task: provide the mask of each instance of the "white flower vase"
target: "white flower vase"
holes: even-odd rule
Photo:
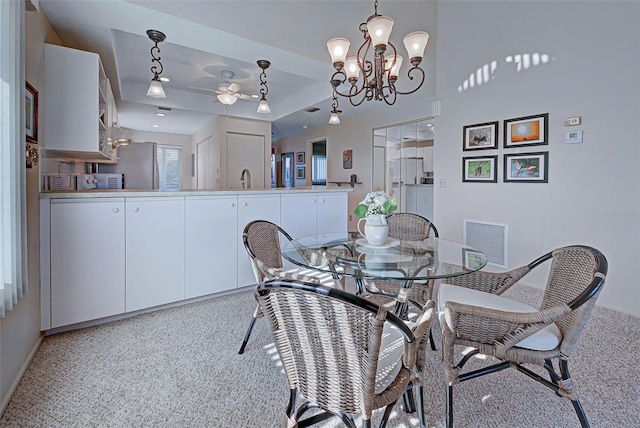
[[[386,216],[382,214],[373,214],[359,220],[357,225],[359,233],[366,239],[369,245],[376,246],[383,245],[386,241],[388,234],[388,226],[386,220]],[[361,227],[361,224],[363,220],[365,221],[364,232]]]

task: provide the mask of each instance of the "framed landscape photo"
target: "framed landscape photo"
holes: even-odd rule
[[[537,152],[539,153],[504,154],[504,182],[533,182],[548,183],[548,163],[549,157],[548,152]]]
[[[497,183],[497,155],[492,156],[463,157],[463,182],[484,182]]]
[[[296,172],[296,179],[305,179],[305,167],[297,167]]]
[[[498,121],[479,124],[463,126],[463,151],[490,149],[498,149]]]
[[[38,118],[38,91],[26,81],[25,107],[26,113],[25,121],[26,131],[26,141],[33,144],[37,144]]]
[[[304,164],[305,162],[305,152],[297,152],[296,155],[296,163],[299,164]]]
[[[503,148],[509,148],[536,145],[548,145],[548,129],[547,125],[548,119],[548,113],[544,114],[510,119],[504,121],[504,141]]]
[[[352,149],[348,149],[343,151],[343,169],[351,169],[352,167],[352,159],[353,152],[352,154]]]

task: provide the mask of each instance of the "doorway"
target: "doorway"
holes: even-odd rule
[[[312,176],[312,185],[327,185],[327,167],[326,144],[326,138],[321,139],[323,140],[311,141],[311,150],[312,156],[311,160]]]
[[[289,152],[287,153],[281,153],[281,168],[282,186],[286,188],[294,187],[294,183],[293,168],[294,164],[293,162],[294,152]]]

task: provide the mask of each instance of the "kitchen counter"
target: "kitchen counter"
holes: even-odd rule
[[[304,187],[284,188],[250,189],[210,190],[195,189],[191,190],[173,191],[149,190],[128,189],[90,190],[81,190],[77,191],[69,190],[65,190],[49,191],[40,193],[40,199],[52,199],[67,198],[71,199],[92,198],[134,197],[165,197],[188,196],[215,196],[263,194],[317,193],[329,193],[352,192],[354,189],[341,187],[309,186]]]

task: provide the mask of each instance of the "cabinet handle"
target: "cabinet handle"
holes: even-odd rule
[[[134,207],[133,210],[133,212],[138,212],[139,210],[139,208],[138,207]]]
[[[245,202],[244,201],[243,206],[247,207],[245,206],[248,206],[248,204],[249,203]]]
[[[114,208],[112,209],[113,213],[117,213],[119,212],[119,208]]]
[[[326,201],[324,199],[320,199],[320,202],[323,203]]]
[[[314,199],[312,199],[311,202],[314,203],[317,201]]]
[[[235,203],[230,203],[230,207],[235,207]]]

